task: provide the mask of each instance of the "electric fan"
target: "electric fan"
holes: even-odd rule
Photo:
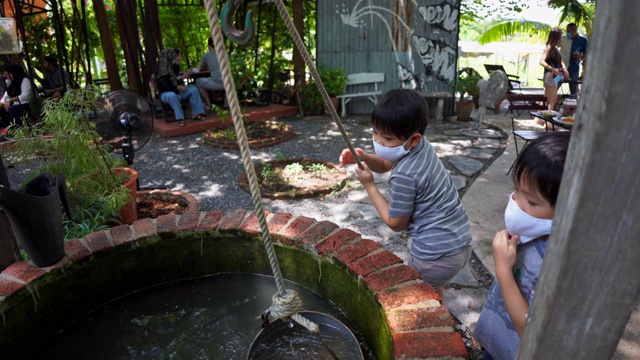
[[[94,120],[97,132],[101,135],[104,141],[112,143],[116,151],[121,151],[124,158],[129,165],[133,164],[134,154],[148,142],[153,130],[154,114],[148,101],[139,94],[131,91],[123,90],[115,90],[107,93],[100,99]]]
[[[477,84],[480,91],[479,106],[478,115],[477,119],[473,119],[473,125],[469,128],[459,130],[463,135],[475,137],[500,138],[502,135],[497,131],[482,125],[487,106],[493,108],[496,102],[504,97],[508,89],[508,80],[507,75],[502,71],[498,70],[490,73],[488,80],[484,79],[479,80]]]

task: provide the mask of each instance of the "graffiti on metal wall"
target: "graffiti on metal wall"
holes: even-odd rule
[[[405,21],[404,17],[390,10],[387,1],[384,6],[374,5],[374,0],[357,0],[352,8],[343,2],[336,11],[343,24],[356,28],[362,28],[366,26],[365,20],[380,21],[387,31],[389,40],[396,59],[396,66],[399,85],[427,92],[430,82],[437,81],[447,84],[452,84],[455,78],[456,58],[456,49],[452,42],[458,30],[459,0],[443,0],[439,2],[424,0],[412,0],[410,4],[420,15],[414,18],[415,29]],[[408,56],[398,51],[399,46],[393,36],[392,23],[397,25],[411,40],[413,53]],[[415,58],[415,54],[420,60],[419,64],[412,63]],[[417,29],[427,29],[420,33],[415,33]]]

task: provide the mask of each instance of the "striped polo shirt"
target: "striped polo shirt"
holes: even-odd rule
[[[420,143],[394,165],[388,182],[390,191],[389,208],[389,216],[396,217],[411,216],[406,232],[412,237],[411,255],[418,259],[425,260],[433,260],[445,255],[451,255],[461,251],[465,247],[471,245],[470,225],[469,220],[460,200],[453,180],[429,142],[423,137]]]

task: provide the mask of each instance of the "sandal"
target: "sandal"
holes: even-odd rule
[[[192,119],[192,120],[197,121],[201,121],[206,119],[206,116],[203,114],[199,114],[195,116]]]
[[[179,119],[177,122],[178,127],[183,127],[185,126],[185,122],[184,119]]]

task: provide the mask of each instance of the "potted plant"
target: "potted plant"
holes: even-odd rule
[[[327,92],[335,108],[337,109],[339,102],[336,96],[343,94],[347,82],[348,76],[346,72],[339,68],[330,68],[319,66],[318,69],[318,73]],[[319,114],[324,107],[324,102],[315,82],[312,79],[303,85],[300,90],[304,97],[305,114]],[[324,108],[325,113],[329,113],[328,109]]]
[[[469,121],[471,113],[475,105],[475,99],[479,96],[479,91],[477,84],[481,77],[473,69],[467,68],[460,71],[460,75],[454,84],[454,92],[458,93],[459,97],[456,103],[456,113],[458,121]]]
[[[11,135],[16,140],[10,148],[17,158],[28,162],[33,171],[25,181],[27,182],[43,173],[64,174],[72,212],[75,218],[71,221],[65,222],[66,233],[72,232],[75,237],[84,236],[82,229],[86,229],[88,233],[95,231],[96,227],[106,226],[110,223],[130,223],[136,219],[135,198],[137,173],[133,169],[125,168],[126,164],[124,160],[109,153],[109,144],[103,144],[94,124],[89,118],[96,110],[100,92],[97,87],[89,87],[85,89],[74,89],[67,92],[62,98],[55,100],[47,100],[43,103],[42,116],[43,122],[36,127],[14,129]],[[86,227],[82,220],[101,218],[98,223]],[[76,226],[81,231],[72,230]]]

